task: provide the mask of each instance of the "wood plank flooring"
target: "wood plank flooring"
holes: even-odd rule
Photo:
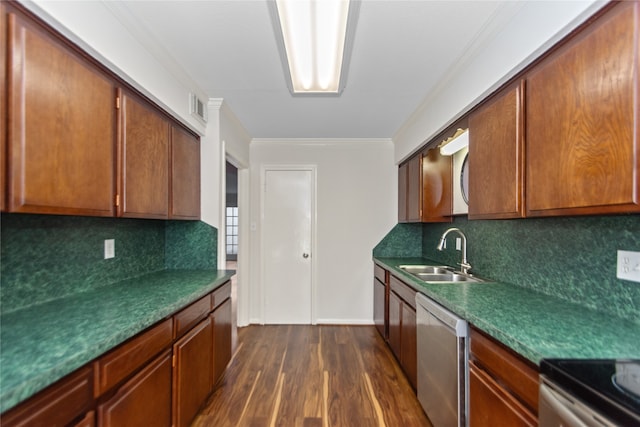
[[[399,366],[384,341],[373,326],[252,325],[239,330],[237,350],[224,376],[206,405],[194,421],[193,426],[251,426],[322,427],[359,426],[393,427],[400,426],[431,426]]]

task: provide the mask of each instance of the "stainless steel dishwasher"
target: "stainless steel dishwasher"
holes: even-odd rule
[[[466,321],[458,317],[427,297],[421,294],[416,294],[417,320],[417,395],[422,406],[434,427],[463,427],[467,426],[468,388],[468,325]]]

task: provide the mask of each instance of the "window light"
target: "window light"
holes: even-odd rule
[[[341,89],[341,74],[343,70],[343,60],[345,56],[345,46],[347,38],[347,28],[350,0],[276,0],[277,14],[286,55],[286,60],[291,79],[291,88],[293,93],[339,93]]]

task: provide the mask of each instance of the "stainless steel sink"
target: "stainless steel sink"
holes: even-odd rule
[[[400,269],[427,283],[447,283],[470,282],[482,282],[483,280],[468,274],[453,271],[453,268],[445,266],[417,265],[399,265]]]
[[[415,265],[400,265],[399,268],[411,274],[443,274],[452,273],[452,269],[448,267],[444,266]]]

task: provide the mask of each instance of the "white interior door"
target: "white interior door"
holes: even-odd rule
[[[264,277],[264,287],[263,310],[265,324],[312,324],[312,245],[314,186],[314,171],[310,169],[298,170],[266,169],[263,178],[264,203],[263,207],[263,248],[262,253]]]

